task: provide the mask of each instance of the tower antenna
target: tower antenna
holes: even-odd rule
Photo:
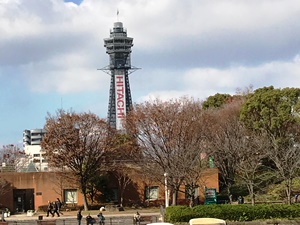
[[[117,22],[119,22],[119,10],[117,8]]]

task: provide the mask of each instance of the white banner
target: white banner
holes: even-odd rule
[[[122,70],[115,70],[115,93],[116,117],[116,129],[121,129],[123,128],[122,123],[122,119],[125,117],[126,113],[126,102],[125,83],[125,78],[124,71]]]

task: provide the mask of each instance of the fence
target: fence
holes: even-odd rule
[[[105,224],[106,225],[145,225],[149,223],[159,222],[159,216],[142,216],[140,221],[137,223],[134,222],[133,217],[106,217]],[[58,218],[60,219],[52,220],[47,219],[45,220],[25,220],[7,221],[7,225],[72,225],[77,224],[77,222],[76,218]],[[86,224],[86,222],[83,218],[81,224]],[[97,225],[99,224],[97,220],[96,219],[97,222],[93,225]]]

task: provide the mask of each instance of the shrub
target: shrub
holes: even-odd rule
[[[279,204],[274,205],[268,204],[265,205],[261,204],[253,206],[244,204],[240,205],[235,205],[223,204],[221,205],[199,205],[192,208],[185,206],[172,206],[167,208],[165,216],[166,221],[174,223],[183,222],[187,222],[193,218],[203,218],[207,217],[212,218],[216,218],[231,221],[251,221],[255,220],[276,219],[291,219],[299,217],[300,204],[289,205]]]

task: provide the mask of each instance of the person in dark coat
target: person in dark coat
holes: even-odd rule
[[[54,201],[53,204],[53,217],[56,213],[59,218],[60,216],[60,215],[58,211],[58,206],[56,201]]]
[[[48,202],[47,211],[47,215],[46,215],[48,218],[49,214],[49,212],[52,216],[53,217],[54,216],[53,209],[53,205],[49,200]]]
[[[81,225],[82,214],[81,213],[81,209],[79,209],[77,213],[77,217],[78,225]]]
[[[90,212],[86,218],[86,225],[93,225],[94,223],[94,219],[90,214]]]
[[[57,210],[59,214],[63,215],[62,211],[61,213],[61,208],[63,205],[63,204],[59,198],[57,198],[56,205],[57,203],[58,210]]]

